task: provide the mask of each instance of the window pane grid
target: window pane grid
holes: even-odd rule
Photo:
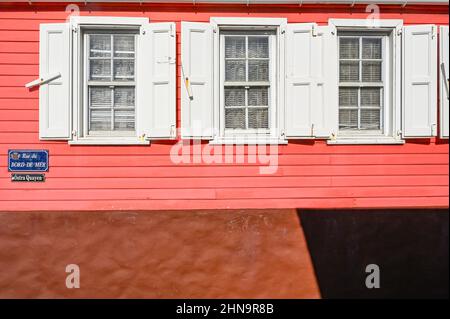
[[[340,74],[339,103],[339,128],[342,130],[374,130],[378,131],[382,130],[383,102],[383,91],[384,87],[382,69],[383,62],[382,45],[382,38],[378,37],[364,36],[340,36],[339,41]]]
[[[135,84],[134,80],[135,58],[135,35],[131,34],[88,34],[88,78],[87,82],[88,94],[88,102],[87,123],[89,132],[110,132],[135,131]]]
[[[224,102],[225,108],[225,129],[240,129],[244,130],[269,128],[269,91],[270,87],[269,74],[269,40],[268,36],[247,35],[232,36],[225,36],[225,53],[224,57],[225,65]]]

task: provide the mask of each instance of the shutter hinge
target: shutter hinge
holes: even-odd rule
[[[431,129],[431,135],[434,136],[432,137],[437,136],[437,126],[436,124],[432,124]]]
[[[170,24],[170,36],[173,37],[175,36],[175,33],[173,29],[174,29],[173,26],[173,24]]]
[[[283,27],[281,29],[281,34],[285,34],[286,33],[286,29],[287,28]]]
[[[402,35],[403,31],[403,29],[399,29],[397,33],[398,36]]]
[[[176,137],[176,134],[175,125],[171,125],[170,133],[170,137],[174,137],[172,138]]]
[[[314,132],[315,128],[315,126],[314,122],[311,126],[311,137],[314,137],[315,136]]]
[[[337,136],[335,132],[331,132],[330,139],[332,140],[336,140]]]
[[[315,25],[313,25],[312,28],[311,33],[312,31],[312,35],[313,37],[317,37],[317,30]]]
[[[73,135],[71,136],[77,136],[77,131],[76,130],[72,130],[71,134]]]
[[[397,132],[397,136],[401,137],[403,132],[401,131],[403,130],[398,130]]]
[[[432,38],[433,40],[436,36],[436,28],[433,24],[432,29]]]
[[[72,26],[72,31],[73,33],[77,33],[77,31],[78,31],[76,26]]]
[[[281,137],[284,138],[285,138],[286,135],[284,130],[281,130]]]

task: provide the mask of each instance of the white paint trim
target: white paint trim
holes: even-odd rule
[[[262,137],[260,138],[252,136],[251,137],[243,136],[238,138],[236,137],[217,137],[209,142],[210,145],[288,145],[288,140],[281,139],[275,138],[268,138]]]
[[[116,137],[114,138],[108,137],[106,138],[82,138],[75,140],[73,140],[69,141],[69,145],[149,145],[150,141],[146,140],[142,141],[136,137],[128,138],[122,138]]]
[[[399,19],[380,19],[376,20],[377,27],[371,27],[368,23],[368,19],[335,19],[331,18],[333,19],[329,19],[329,24],[333,25],[337,28],[349,27],[350,28],[367,28],[371,30],[375,29],[384,28],[399,28],[403,26],[403,20]]]
[[[140,26],[146,23],[149,23],[149,18],[131,17],[115,17],[93,16],[70,16],[70,22],[73,26],[77,26],[81,24],[86,25],[93,25],[97,26],[104,25],[121,25]]]
[[[210,21],[213,25],[218,26],[230,25],[237,26],[281,26],[287,24],[287,18],[250,18],[244,17],[246,18],[238,17],[210,17]]]
[[[331,140],[327,140],[327,144],[330,145],[381,145],[379,144],[386,145],[400,145],[405,144],[405,141],[401,139],[393,138],[370,138],[364,137],[366,138],[342,138]]]

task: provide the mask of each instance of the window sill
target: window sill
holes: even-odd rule
[[[116,139],[110,138],[84,138],[86,139],[81,139],[69,141],[69,145],[149,145],[151,141],[145,140],[143,141],[139,139],[135,138],[118,138],[120,139],[114,138]]]
[[[392,137],[339,137],[333,140],[327,140],[327,145],[401,145],[405,143],[405,141],[401,139],[397,139]]]
[[[210,141],[209,144],[212,145],[284,145],[288,144],[288,141],[283,139],[271,138],[248,138],[242,137],[244,138],[214,138],[216,139]]]

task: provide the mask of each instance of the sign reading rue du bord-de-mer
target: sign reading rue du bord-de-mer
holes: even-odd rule
[[[49,155],[47,150],[8,150],[8,171],[13,172],[47,172],[49,167]],[[45,181],[45,174],[23,174],[15,173],[11,175],[11,181],[34,182],[41,182]]]

